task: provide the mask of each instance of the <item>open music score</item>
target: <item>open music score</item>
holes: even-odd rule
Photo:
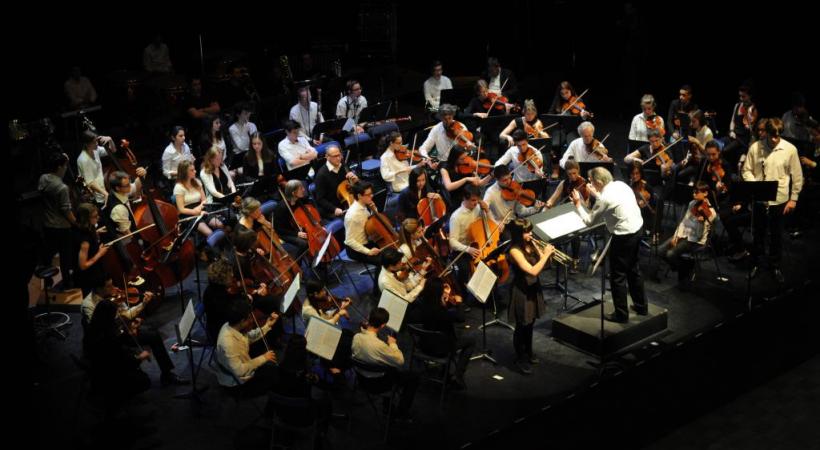
[[[306,347],[307,351],[327,360],[332,360],[334,356],[342,334],[342,330],[333,324],[318,317],[314,316],[310,318],[305,331],[305,336],[307,343]]]
[[[467,289],[482,303],[486,303],[487,300],[497,280],[497,276],[493,272],[482,260],[477,266],[473,275],[467,285]]]
[[[388,311],[389,315],[389,320],[386,326],[398,333],[399,332],[404,319],[409,302],[397,294],[387,289],[385,289],[382,293],[378,306]]]

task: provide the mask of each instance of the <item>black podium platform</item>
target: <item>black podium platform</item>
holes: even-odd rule
[[[552,328],[552,337],[564,343],[587,353],[598,355],[600,351],[599,342],[600,330],[600,304],[596,301],[556,317],[553,321]],[[666,330],[668,322],[668,310],[650,304],[648,306],[648,315],[640,316],[631,311],[629,322],[625,323],[604,322],[604,354],[609,355],[617,352]],[[606,302],[605,307],[606,312],[610,314],[614,309],[611,302]]]

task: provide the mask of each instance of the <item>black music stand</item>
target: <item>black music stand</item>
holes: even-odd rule
[[[455,106],[462,104],[466,104],[469,100],[472,90],[468,88],[463,88],[459,89],[442,89],[440,92],[440,100],[439,105],[449,104]]]
[[[557,147],[562,148],[565,143],[565,137],[568,132],[576,130],[580,124],[584,119],[580,116],[568,114],[540,114],[539,118],[545,126],[550,126],[554,123],[558,123],[558,127],[564,132],[558,133],[559,137],[559,141]]]
[[[322,122],[315,125],[312,132],[312,139],[318,139],[322,134],[340,142],[343,142],[344,138],[344,132],[343,128],[347,120],[348,119],[342,118],[340,119],[333,119]]]
[[[757,202],[766,202],[775,200],[777,192],[778,181],[741,181],[732,184],[731,195],[733,201],[740,202],[747,202],[752,205],[750,231],[754,240],[755,211]],[[748,309],[751,310],[752,304],[751,286],[752,272],[757,262],[749,265],[747,276],[746,296],[748,303]],[[754,255],[758,257],[762,255]]]

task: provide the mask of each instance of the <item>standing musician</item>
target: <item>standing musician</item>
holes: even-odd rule
[[[347,181],[352,185],[358,182],[358,178],[354,172],[350,171],[344,166],[342,152],[338,145],[332,143],[327,149],[326,156],[327,162],[318,171],[314,180],[316,188],[315,195],[319,210],[323,218],[330,220],[343,216],[346,210],[350,205],[343,204],[342,200],[338,198],[336,193],[338,188],[341,183]]]
[[[647,132],[651,129],[658,129],[663,137],[666,133],[663,118],[656,113],[656,102],[653,95],[647,94],[642,96],[640,104],[642,112],[633,117],[628,137],[630,141],[644,142],[648,142]]]
[[[571,157],[577,162],[612,162],[612,158],[608,156],[608,150],[599,140],[594,137],[595,127],[591,122],[585,121],[580,124],[577,130],[580,137],[571,141],[559,163],[561,168],[565,168],[567,160]]]
[[[43,234],[45,246],[40,263],[50,267],[55,253],[60,253],[60,267],[63,284],[66,288],[72,287],[71,272],[75,255],[72,248],[71,228],[76,222],[68,187],[63,180],[68,169],[68,157],[63,153],[54,152],[47,158],[46,167],[47,172],[41,175],[38,181],[38,189],[43,199]]]
[[[579,214],[588,226],[603,220],[612,237],[610,255],[610,283],[615,311],[605,316],[607,320],[617,322],[627,322],[629,317],[627,306],[627,281],[633,304],[632,309],[639,315],[647,315],[648,309],[639,264],[640,231],[643,224],[642,216],[633,191],[629,186],[620,181],[614,181],[610,172],[603,167],[596,167],[589,171],[590,183],[588,187],[591,195],[597,199],[591,215],[582,207],[580,193],[573,191],[571,198]]]
[[[371,183],[364,181],[360,181],[352,186],[352,191],[355,201],[349,208],[345,214],[344,218],[345,236],[345,246],[349,257],[356,261],[376,266],[381,268],[380,248],[371,248],[367,247],[369,239],[365,229],[365,225],[370,215],[369,206],[375,208],[373,201],[373,189]]]
[[[177,172],[179,164],[183,161],[188,161],[193,163],[195,159],[188,144],[185,142],[186,134],[185,128],[181,126],[173,126],[171,133],[171,141],[165,149],[162,155],[162,168],[163,174],[168,180],[175,181],[177,178]]]
[[[423,288],[426,280],[422,274],[414,271],[407,263],[403,262],[404,255],[398,250],[392,247],[387,247],[380,253],[382,269],[378,279],[378,285],[380,290],[388,289],[408,302],[413,303]]]
[[[251,151],[248,152],[243,159],[243,176],[249,177],[255,180],[267,178],[275,178],[280,171],[279,166],[276,161],[274,153],[270,150],[259,132],[255,132],[250,138]]]
[[[501,68],[498,57],[489,57],[487,60],[487,69],[481,76],[481,81],[485,81],[491,93],[502,95],[513,101],[518,98],[518,88],[516,78],[513,72],[509,69]]]
[[[495,167],[502,166],[511,166],[511,172],[516,182],[521,184],[525,188],[535,191],[537,197],[539,197],[544,188],[546,183],[543,168],[544,167],[542,154],[540,150],[533,147],[529,144],[527,134],[523,129],[518,129],[513,132],[512,137],[514,143],[495,163]]]
[[[503,192],[505,189],[510,190],[515,189],[513,182],[513,177],[507,165],[496,165],[493,170],[493,177],[497,181],[486,190],[483,200],[488,206],[492,219],[497,223],[505,225],[517,217],[524,217],[532,215],[542,210],[545,204],[539,200],[535,200],[531,207],[524,206],[521,201],[514,198],[510,200],[505,199]],[[514,210],[514,214],[509,213]]]
[[[85,182],[87,187],[91,189],[94,194],[95,201],[101,206],[105,205],[108,195],[105,189],[103,169],[101,161],[101,157],[106,156],[113,157],[117,150],[116,146],[111,137],[107,136],[99,136],[90,131],[85,131],[83,134],[84,147],[77,159],[78,174]],[[138,167],[135,174],[139,177],[144,177],[147,171],[142,167]],[[135,187],[136,191],[140,191],[141,180],[138,178],[135,182]]]
[[[754,250],[753,254],[755,261],[752,276],[756,275],[759,263],[764,254],[764,244],[767,231],[771,231],[771,242],[769,250],[769,263],[776,280],[782,284],[785,280],[780,268],[782,250],[783,216],[791,213],[797,206],[797,200],[803,186],[803,176],[797,151],[794,145],[781,138],[784,123],[778,118],[768,118],[759,140],[750,146],[743,166],[742,175],[744,181],[777,181],[778,185],[776,198],[766,203],[759,202],[754,204]]]
[[[458,146],[451,151],[445,164],[439,169],[443,190],[448,194],[445,198],[449,197],[449,206],[452,208],[461,203],[463,191],[463,187],[470,185],[478,187],[483,186],[489,183],[491,179],[490,173],[482,177],[475,171],[470,169],[468,161],[471,160],[465,151]],[[490,171],[492,166],[489,163],[489,159],[484,162],[478,161],[477,164],[486,164],[485,170]]]
[[[729,134],[730,140],[726,145],[723,151],[723,156],[731,163],[736,165],[742,156],[746,154],[750,145],[754,142],[754,132],[758,119],[758,110],[752,100],[751,87],[745,84],[738,87],[738,95],[739,101],[734,105],[729,127]]]
[[[196,178],[194,165],[190,161],[184,160],[178,165],[177,181],[174,187],[173,192],[175,203],[181,217],[186,217],[203,215],[207,214],[204,208],[207,198],[201,183]],[[206,221],[200,221],[197,225],[197,231],[206,238],[213,233],[213,228],[221,228],[224,226],[218,218],[214,217]]]
[[[312,135],[314,127],[318,124],[324,122],[324,119],[317,103],[311,100],[310,87],[305,86],[298,89],[298,102],[290,110],[289,116],[290,120],[299,123],[301,127],[301,131],[304,136],[310,139]],[[313,143],[316,145],[322,143],[314,140]]]
[[[425,100],[425,106],[430,112],[435,112],[439,111],[441,90],[450,89],[454,89],[451,80],[447,77],[443,75],[443,70],[441,61],[435,60],[431,66],[431,76],[423,83],[423,89]]]
[[[223,152],[216,146],[212,146],[205,154],[203,159],[199,177],[202,182],[204,191],[206,195],[206,204],[214,203],[214,199],[220,199],[225,197],[226,195],[235,193],[236,189],[231,174],[223,160]]]
[[[698,105],[693,102],[693,91],[691,85],[683,85],[679,90],[678,98],[672,101],[669,108],[666,121],[667,131],[670,132],[671,138],[673,140],[677,139],[686,134],[683,128],[685,124],[681,122],[680,118],[698,109]]]
[[[433,191],[427,181],[428,177],[424,166],[416,166],[409,174],[407,187],[400,192],[398,199],[398,213],[400,218],[412,218],[419,219],[418,207],[419,201],[423,198],[427,198],[431,200],[442,198],[441,195]]]
[[[545,306],[539,276],[555,249],[549,244],[536,246],[533,240],[532,223],[525,219],[517,219],[509,224],[511,243],[509,254],[512,261],[513,279],[508,315],[510,320],[515,320],[515,325],[513,342],[516,354],[516,367],[524,374],[532,374],[530,364],[535,364],[539,362],[533,352],[532,344],[534,321],[545,313]]]
[[[312,203],[308,197],[303,182],[297,179],[287,181],[284,190],[284,194],[283,201],[279,202],[274,209],[273,218],[274,229],[288,247],[292,250],[291,255],[295,260],[301,259],[306,253],[309,247],[307,234],[291,213],[293,211],[302,205]]]
[[[109,238],[114,239],[124,236],[137,230],[137,221],[132,208],[131,202],[141,197],[141,183],[137,182],[132,184],[129,176],[126,172],[114,171],[109,176],[109,185],[110,193],[105,206],[102,210],[103,225]],[[134,262],[125,247],[134,237],[130,237],[121,241],[115,242],[114,246],[120,261],[124,266],[125,270],[130,271],[133,267]],[[141,284],[139,280],[129,280],[130,283]]]
[[[678,286],[684,289],[688,287],[692,269],[694,265],[694,261],[690,259],[685,259],[680,256],[684,253],[690,253],[706,244],[713,222],[717,215],[708,199],[709,187],[707,183],[699,181],[693,191],[693,200],[689,203],[685,214],[672,236],[660,246],[664,251],[662,256],[672,269],[678,271]]]
[[[286,178],[290,179],[301,180],[307,179],[311,168],[311,163],[317,159],[319,155],[316,149],[310,145],[307,138],[300,135],[300,125],[296,122],[289,120],[285,124],[286,137],[278,143],[278,151],[280,156],[285,160],[287,169]]]
[[[419,152],[423,155],[429,155],[435,146],[437,156],[440,161],[444,161],[448,160],[450,152],[456,145],[456,139],[458,135],[449,136],[448,131],[457,128],[467,130],[466,126],[455,119],[456,111],[456,106],[445,104],[440,106],[439,113],[442,122],[435,125],[431,130],[426,139],[419,148]],[[476,145],[472,142],[467,143],[467,148],[474,148]]]

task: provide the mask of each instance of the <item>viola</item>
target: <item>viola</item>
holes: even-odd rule
[[[709,202],[706,200],[702,200],[695,203],[691,209],[690,212],[694,217],[699,218],[701,217],[705,220],[709,220],[711,217],[711,208]]]
[[[535,192],[532,190],[523,188],[518,182],[512,180],[508,186],[501,186],[501,195],[504,200],[511,201],[516,201],[522,205],[528,207],[534,205],[537,199]]]
[[[473,143],[473,133],[468,130],[461,122],[455,121],[448,127],[446,127],[446,134],[448,138],[455,141],[454,144],[462,148],[467,149],[475,146]]]
[[[574,115],[581,115],[584,110],[589,114],[590,119],[595,115],[590,111],[586,111],[586,104],[579,98],[581,97],[572,96],[568,99],[563,101],[561,108],[563,113],[568,113]]]
[[[569,188],[565,190],[564,194],[567,195],[573,190],[578,191],[584,201],[588,201],[590,196],[589,190],[587,186],[587,182],[582,176],[577,176],[575,180],[573,181],[567,178]]]
[[[408,149],[408,146],[402,145],[399,149],[393,150],[393,152],[397,160],[402,161],[406,161],[410,160],[412,164],[417,164],[423,161],[424,157],[415,149]]]
[[[645,180],[639,179],[632,182],[631,184],[637,200],[641,208],[648,207],[653,213],[654,211],[650,205],[651,194],[646,188],[646,184]]]

